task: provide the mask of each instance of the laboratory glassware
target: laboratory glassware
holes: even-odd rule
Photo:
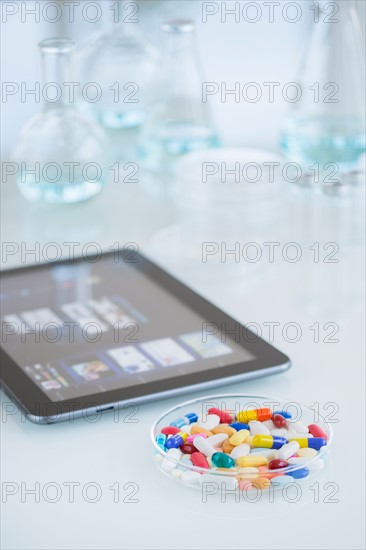
[[[75,44],[72,40],[61,38],[50,38],[42,41],[39,45],[41,54],[43,83],[41,89],[44,102],[42,112],[34,116],[23,128],[13,151],[13,158],[18,164],[17,183],[22,194],[27,200],[55,203],[71,203],[85,200],[99,193],[104,183],[104,158],[107,142],[104,132],[98,125],[84,117],[76,108],[76,99],[72,91],[73,87],[64,84],[73,83],[73,64]]]
[[[202,99],[202,85],[204,81],[200,64],[196,49],[194,22],[190,20],[178,19],[168,21],[162,24],[163,46],[162,61],[159,75],[155,101],[145,125],[143,129],[139,145],[139,155],[144,166],[153,172],[170,173],[174,167],[174,163],[180,156],[193,151],[216,147],[220,145],[217,134],[212,124],[208,106]]]
[[[305,176],[300,182],[327,184],[349,183],[354,180],[354,176],[362,170],[361,163],[365,150],[365,52],[356,2],[350,0],[333,3],[318,2],[313,4],[314,17],[311,37],[300,67],[299,74],[291,95],[291,109],[285,121],[281,138],[282,149],[288,159],[299,163]]]

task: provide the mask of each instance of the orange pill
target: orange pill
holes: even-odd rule
[[[260,477],[252,481],[252,484],[254,488],[259,489],[268,489],[271,483],[269,479],[266,478],[268,477]]]
[[[190,433],[192,435],[205,433],[203,434],[206,434],[208,438],[214,434],[210,431],[198,426],[193,426]]]
[[[231,444],[229,440],[230,439],[226,439],[223,444],[223,450],[225,453],[230,454],[233,449],[234,449],[234,445]]]
[[[229,424],[219,424],[218,426],[213,429],[212,428],[212,433],[215,434],[224,433],[228,435],[230,437],[236,433],[236,430],[228,425]]]
[[[243,491],[247,491],[252,489],[253,486],[251,481],[248,479],[239,479],[239,489]]]

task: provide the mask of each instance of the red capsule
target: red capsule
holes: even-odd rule
[[[183,443],[185,444],[181,445],[180,450],[185,454],[191,454],[198,451],[196,447],[191,443]]]
[[[233,421],[233,416],[227,412],[223,410],[213,407],[206,412],[209,414],[214,414],[220,417],[220,423],[231,424]]]
[[[176,427],[172,426],[167,426],[161,430],[161,433],[167,436],[170,435],[175,435],[180,432],[180,429]]]
[[[274,424],[276,428],[282,428],[286,426],[286,419],[280,414],[275,414],[272,418],[273,424]]]
[[[325,431],[317,425],[315,424],[310,424],[308,427],[308,429],[312,436],[318,438],[318,437],[323,438],[327,441],[328,439],[328,437]]]
[[[290,464],[286,461],[281,459],[274,459],[270,461],[268,465],[268,468],[272,470],[277,469],[284,468],[288,466]]]
[[[199,452],[195,452],[191,454],[191,458],[193,465],[203,468],[209,468],[209,465],[203,453]]]

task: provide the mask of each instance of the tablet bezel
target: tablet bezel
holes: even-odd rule
[[[150,400],[160,397],[168,397],[175,393],[182,393],[190,389],[201,388],[247,378],[253,378],[282,371],[290,368],[290,361],[288,357],[221,310],[144,256],[140,252],[134,251],[133,261],[131,261],[131,248],[104,253],[99,261],[120,253],[122,261],[127,261],[135,268],[185,304],[207,321],[230,327],[235,323],[240,332],[240,341],[235,340],[236,343],[252,353],[256,359],[160,380],[56,402],[49,399],[27,375],[24,371],[5,351],[1,345],[0,352],[0,378],[5,390],[33,422],[48,423],[69,419],[80,416],[88,411],[92,414],[96,412],[110,409],[127,402]],[[7,270],[2,272],[2,278],[35,270],[50,269],[54,266],[62,264],[67,265],[86,261],[85,257],[68,259]],[[228,331],[226,337],[232,340]]]

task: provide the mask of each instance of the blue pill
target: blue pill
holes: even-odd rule
[[[277,414],[281,415],[286,419],[291,419],[292,417],[291,413],[290,413],[286,411],[281,410],[273,412],[273,416]]]
[[[182,418],[179,418],[174,421],[170,423],[170,426],[174,426],[175,427],[180,428],[185,425],[187,424],[187,423],[186,419]]]
[[[296,470],[287,472],[287,473],[295,479],[301,479],[307,477],[309,474],[309,469],[304,467]]]
[[[167,440],[167,436],[164,434],[160,434],[156,436],[156,441],[158,445],[161,449],[165,451],[165,444]]]
[[[244,429],[248,430],[249,428],[248,424],[247,424],[240,422],[235,422],[230,424],[230,427],[234,428],[236,431],[240,431],[240,430]]]
[[[198,415],[195,413],[189,413],[185,415],[185,418],[188,419],[189,423],[190,424],[191,424],[198,421]]]
[[[179,448],[184,442],[183,438],[178,434],[168,438],[165,443],[165,445],[166,449],[177,448]]]

